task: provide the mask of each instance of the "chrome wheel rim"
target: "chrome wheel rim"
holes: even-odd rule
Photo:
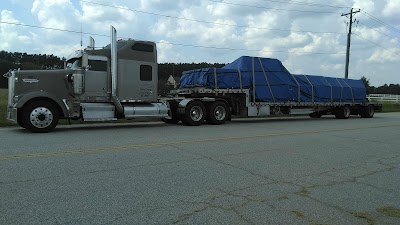
[[[201,120],[203,116],[203,112],[202,108],[198,106],[195,106],[190,109],[190,116],[193,121],[197,121],[196,122]]]
[[[344,107],[343,111],[344,109],[344,115],[346,118],[350,116],[350,112],[351,113],[349,108],[348,107]]]
[[[217,106],[214,111],[214,116],[216,120],[220,121],[225,119],[226,115],[226,111],[224,107],[222,106]]]
[[[373,107],[369,107],[368,110],[368,114],[370,117],[374,115],[374,108]]]
[[[53,121],[53,115],[51,111],[47,108],[43,107],[36,107],[30,114],[30,120],[32,125],[37,128],[44,128],[49,126]]]

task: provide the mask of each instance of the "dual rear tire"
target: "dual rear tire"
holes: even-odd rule
[[[191,101],[186,105],[185,112],[183,122],[188,125],[193,126],[198,126],[202,124],[206,120],[208,124],[218,125],[223,124],[227,121],[230,116],[230,111],[228,106],[225,102],[221,101],[217,101],[207,104],[207,108],[201,101]]]
[[[341,107],[340,107],[336,110],[335,114],[336,118],[341,119],[348,119],[350,116],[352,112],[351,111],[350,106],[346,105]],[[359,115],[363,118],[372,118],[374,115],[375,110],[373,105],[369,105],[367,106],[366,106],[359,108]]]
[[[348,105],[344,105],[344,106],[337,108],[335,113],[335,117],[338,119],[347,119],[349,118],[351,114],[351,110],[349,106]]]
[[[374,116],[375,110],[373,105],[367,105],[369,106],[362,107],[360,110],[359,115],[363,118],[372,118]]]

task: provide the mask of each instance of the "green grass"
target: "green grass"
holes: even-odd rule
[[[0,89],[0,127],[7,126],[11,126],[12,124],[6,120],[7,114],[7,105],[8,97],[7,99],[8,89]]]
[[[382,110],[382,112],[400,112],[400,104],[387,103],[383,103]]]

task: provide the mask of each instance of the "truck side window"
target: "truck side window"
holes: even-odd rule
[[[152,81],[152,67],[148,65],[141,65],[140,68],[140,80],[143,81]]]
[[[88,60],[88,64],[90,65],[90,70],[93,71],[107,71],[107,61],[95,60]]]
[[[132,49],[132,50],[144,52],[154,52],[154,48],[153,45],[151,45],[140,43],[136,43],[131,47]]]

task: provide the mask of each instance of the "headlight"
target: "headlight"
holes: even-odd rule
[[[14,95],[13,100],[14,103],[18,102],[19,98],[19,96],[15,96]]]

